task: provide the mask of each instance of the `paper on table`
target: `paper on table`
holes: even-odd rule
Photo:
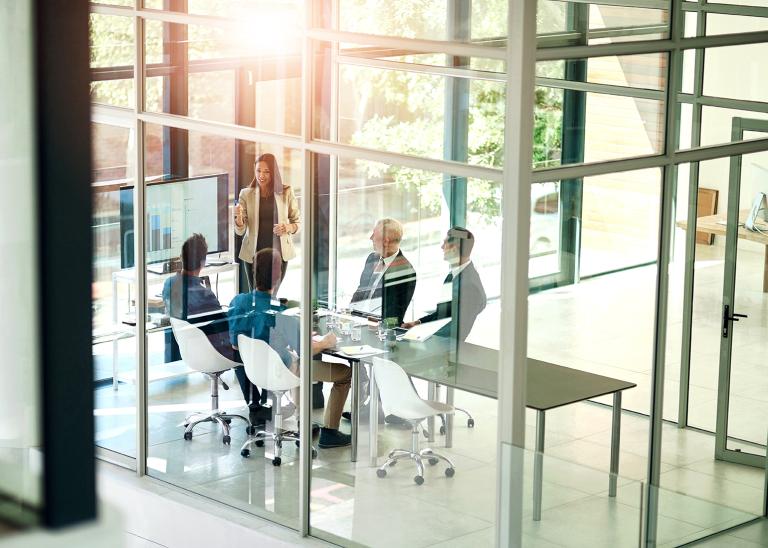
[[[373,355],[385,353],[388,351],[376,348],[370,345],[358,345],[356,346],[348,346],[340,347],[339,350],[343,353],[351,357],[356,357]]]

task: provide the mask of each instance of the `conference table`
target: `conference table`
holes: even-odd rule
[[[367,345],[378,350],[378,356],[398,363],[411,377],[428,381],[430,397],[436,393],[436,386],[446,386],[448,403],[452,403],[452,391],[456,389],[491,398],[498,398],[498,350],[434,335],[422,343],[399,340],[394,349],[387,349],[384,342],[380,341],[375,330],[368,328],[362,320],[358,319],[361,326],[361,340],[353,343],[347,339],[340,341],[336,348],[326,351],[327,355],[348,360],[352,366],[352,460],[356,462],[359,433],[360,386],[360,366],[372,363],[374,355],[357,356],[344,353],[341,349],[353,345]],[[634,383],[529,358],[526,379],[526,406],[536,411],[536,424],[534,466],[533,520],[540,520],[541,512],[546,411],[606,395],[613,394],[609,482],[609,497],[616,497],[619,457],[622,391],[636,387]],[[378,390],[372,367],[370,373],[369,445],[371,466],[378,466]],[[451,414],[446,419],[446,442],[450,446],[452,427]],[[429,440],[434,441],[434,425],[429,421]],[[325,324],[321,318],[318,327],[323,330]]]

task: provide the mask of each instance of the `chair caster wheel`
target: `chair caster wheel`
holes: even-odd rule
[[[275,466],[280,466],[282,461],[280,457],[275,457],[274,459],[273,457],[272,464]]]
[[[250,456],[250,450],[248,449],[242,449],[240,453],[242,457],[247,458]]]
[[[386,470],[382,469],[377,469],[376,474],[379,478],[383,478],[386,477],[387,473]]]
[[[230,445],[231,441],[231,437],[229,435],[225,435],[224,437],[223,435],[223,443],[226,445]]]
[[[428,460],[429,464],[433,466],[437,464],[439,461],[439,459],[435,457],[430,457]]]
[[[185,432],[183,437],[184,437],[185,440],[191,440],[193,436],[192,437],[192,432]]]
[[[231,418],[224,418],[222,419],[225,423],[230,424],[231,424],[232,420]]]
[[[300,440],[296,440],[295,442],[295,446],[298,447],[300,447]]]
[[[397,463],[399,461],[396,460],[392,461],[389,465],[390,467],[394,467]]]
[[[255,441],[255,445],[258,447],[263,447],[264,445],[264,440],[260,439]]]
[[[422,430],[422,432],[424,436],[424,437],[428,439],[429,438],[429,434],[428,431],[424,430]]]
[[[446,467],[445,474],[448,477],[453,477],[455,473],[455,469],[451,467],[447,468]]]
[[[439,433],[442,435],[444,435],[446,431],[446,427],[441,425],[439,429]]]
[[[467,424],[468,428],[472,428],[475,426],[475,422],[473,418],[471,418],[467,420]]]
[[[312,448],[312,459],[316,459],[318,454],[317,450],[314,448]]]
[[[255,435],[257,430],[255,426],[249,426],[247,427],[246,428],[246,433],[249,435]]]
[[[418,475],[414,477],[414,481],[417,485],[421,485],[424,483],[424,479],[423,476],[420,476]]]

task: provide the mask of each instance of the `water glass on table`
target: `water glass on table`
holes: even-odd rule
[[[387,327],[384,321],[379,321],[377,324],[377,331],[378,339],[383,342],[386,338]]]
[[[360,342],[362,338],[362,330],[360,326],[358,325],[353,325],[351,328],[350,333],[350,337],[352,342]]]

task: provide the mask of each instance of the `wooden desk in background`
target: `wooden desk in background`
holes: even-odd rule
[[[768,235],[760,232],[755,232],[745,229],[743,224],[749,214],[750,210],[746,209],[739,212],[739,219],[738,238],[743,239],[761,244],[765,246],[765,251],[763,281],[763,292],[768,293]],[[696,231],[721,236],[726,236],[726,215],[720,214],[706,216],[697,218]],[[677,221],[677,226],[687,231],[687,221]],[[768,233],[768,226],[765,228]]]

